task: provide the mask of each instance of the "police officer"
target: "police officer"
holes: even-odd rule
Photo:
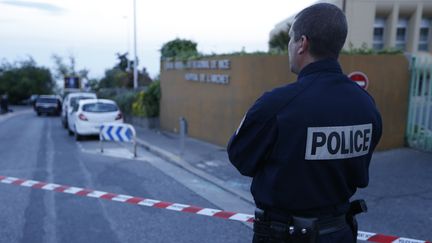
[[[248,111],[240,125],[228,144],[228,153],[231,162],[243,175],[253,177],[251,189],[257,208],[255,217],[253,242],[320,242],[343,243],[356,242],[357,229],[354,215],[366,209],[363,201],[349,202],[356,190],[367,186],[369,178],[368,169],[372,154],[381,137],[382,121],[373,99],[369,94],[343,74],[337,59],[347,37],[347,24],[345,14],[333,4],[319,3],[306,8],[296,15],[290,32],[289,57],[291,71],[298,75],[296,82],[275,89],[262,95]]]

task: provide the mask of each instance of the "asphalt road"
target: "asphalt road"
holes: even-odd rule
[[[97,141],[89,139],[78,143],[62,128],[59,117],[37,117],[34,112],[28,111],[6,119],[0,119],[0,175],[80,187],[165,201],[195,205],[210,208],[222,208],[240,204],[235,201],[226,200],[229,196],[206,184],[207,182],[189,175],[144,151],[138,151],[143,160],[130,160],[127,156],[113,157],[98,153]],[[46,243],[59,242],[251,242],[252,232],[250,227],[243,223],[216,218],[155,208],[137,206],[121,203],[4,184],[0,185],[0,242]],[[127,148],[121,148],[123,152],[118,154],[127,154]],[[117,149],[110,145],[106,149]]]
[[[422,240],[432,241],[432,153],[413,150],[413,149],[404,148],[375,153],[370,166],[370,179],[369,186],[365,189],[359,189],[353,198],[362,198],[366,200],[369,208],[369,212],[358,216],[360,229],[364,231],[381,233],[386,235],[390,235]]]
[[[139,159],[131,159],[131,146],[110,144],[105,144],[105,154],[100,153],[99,144],[96,137],[77,142],[62,128],[58,117],[36,117],[34,112],[17,109],[12,115],[0,116],[0,176],[9,176],[37,180],[141,197],[251,214],[254,206],[238,196],[231,194],[205,179],[187,171],[184,166],[176,165],[153,155],[139,147],[138,151]],[[149,208],[71,195],[0,184],[0,242],[251,242],[252,232],[250,225],[226,220],[153,208]],[[369,187],[358,191],[354,198],[363,198],[368,202],[369,212],[359,216],[360,230],[364,231],[423,240],[432,240],[432,175],[432,154],[407,148],[376,152],[371,162]],[[209,174],[218,177],[227,184],[248,193],[247,181],[239,175],[232,175],[232,168],[221,166],[223,159],[206,155],[196,162],[196,167]],[[156,143],[152,138],[146,136],[146,141]],[[224,152],[218,150],[218,155]],[[239,184],[231,185],[233,181]]]

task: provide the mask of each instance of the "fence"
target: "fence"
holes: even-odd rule
[[[432,151],[432,76],[432,60],[428,58],[413,57],[410,65],[411,74],[409,100],[409,107],[407,127],[406,132],[406,136],[408,144],[411,147],[423,150]]]

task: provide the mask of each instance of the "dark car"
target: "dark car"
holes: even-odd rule
[[[34,108],[38,116],[39,116],[44,113],[45,114],[49,114],[56,115],[56,116],[60,115],[61,109],[61,100],[58,96],[52,95],[40,95],[36,100]]]

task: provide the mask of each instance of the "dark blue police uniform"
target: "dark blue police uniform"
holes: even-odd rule
[[[382,121],[373,99],[369,94],[343,74],[337,59],[325,59],[310,64],[301,70],[295,83],[283,86],[263,94],[248,111],[238,129],[231,139],[227,148],[230,160],[242,175],[253,177],[251,191],[257,207],[265,211],[271,221],[280,216],[295,216],[318,217],[325,215],[342,215],[348,211],[348,201],[358,188],[367,187],[369,179],[368,169],[372,154],[381,137],[382,129]],[[339,242],[335,239],[350,231],[345,228],[328,235],[319,234],[319,242],[325,242],[326,237],[332,242]]]

